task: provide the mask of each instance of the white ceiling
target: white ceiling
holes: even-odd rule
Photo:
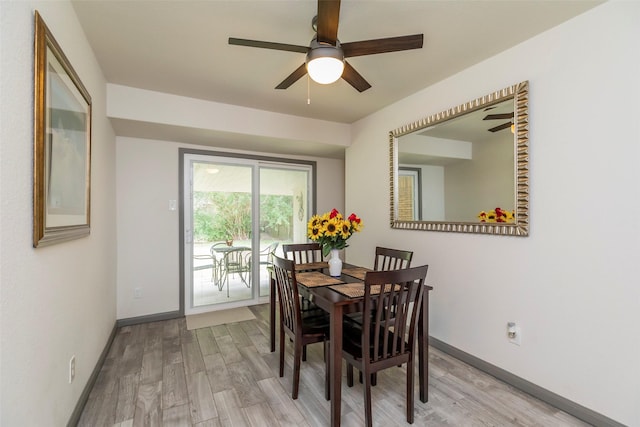
[[[234,37],[307,46],[314,34],[310,24],[318,6],[315,0],[218,0],[200,1],[180,0],[156,1],[74,0],[73,5],[108,82],[138,88],[324,120],[350,123],[557,25],[601,3],[590,0],[449,0],[377,0],[342,0],[338,34],[340,41],[347,42],[424,33],[423,49],[350,58],[349,62],[373,87],[360,94],[342,79],[331,85],[310,84],[311,105],[307,105],[307,78],[303,78],[284,91],[273,88],[304,62],[304,54],[228,45],[228,37]],[[138,128],[141,124],[115,123],[114,128],[119,136],[143,136],[154,131]]]

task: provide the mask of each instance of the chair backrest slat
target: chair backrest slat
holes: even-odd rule
[[[412,350],[415,342],[415,331],[418,321],[424,290],[428,265],[418,267],[389,271],[368,272],[365,277],[365,287],[362,344],[364,363],[374,362],[385,359],[402,355]]]
[[[374,270],[379,271],[384,271],[404,269],[410,267],[413,254],[412,251],[401,250],[381,247],[376,247],[376,251],[374,265]]]
[[[299,243],[297,244],[283,244],[282,248],[283,248],[284,257],[295,262],[297,264],[313,263],[322,261],[322,246],[318,243]]]

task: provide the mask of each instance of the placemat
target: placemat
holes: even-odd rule
[[[328,263],[326,262],[315,262],[313,263],[306,263],[296,264],[295,266],[295,270],[298,271],[320,270],[324,268],[328,268]]]
[[[360,280],[364,280],[365,273],[372,270],[366,268],[360,267],[354,267],[352,268],[343,268],[342,270],[342,274],[343,274],[356,278]]]
[[[322,286],[333,285],[343,283],[341,280],[328,276],[318,271],[312,272],[301,272],[296,274],[296,278],[298,283],[308,288]]]
[[[348,284],[333,285],[328,287],[331,289],[348,297],[352,298],[363,297],[364,295],[364,283],[346,283]],[[371,294],[379,294],[382,286],[380,285],[371,285]],[[385,292],[389,292],[391,289],[391,285],[385,285]],[[400,285],[395,285],[397,290]]]

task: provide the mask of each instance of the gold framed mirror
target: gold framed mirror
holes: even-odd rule
[[[529,235],[529,141],[528,80],[519,83],[430,116],[389,132],[390,148],[390,205],[391,227],[397,229],[521,236]]]

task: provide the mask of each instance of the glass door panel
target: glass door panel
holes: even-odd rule
[[[252,178],[253,166],[218,162],[194,161],[191,168],[192,174],[192,245],[193,251],[192,308],[221,304],[228,304],[255,299],[252,287],[251,256],[252,246]]]
[[[259,279],[259,297],[269,297],[269,267],[270,252],[282,256],[282,244],[295,241],[299,241],[297,237],[303,234],[306,241],[306,220],[308,216],[310,175],[309,168],[297,168],[282,165],[274,166],[260,166],[260,206],[259,237],[260,257],[259,270],[256,274]]]

